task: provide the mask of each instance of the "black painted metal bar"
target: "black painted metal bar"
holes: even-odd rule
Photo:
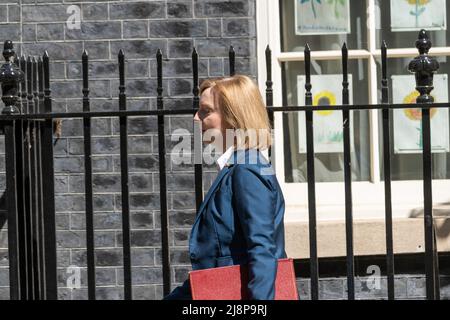
[[[203,152],[202,135],[201,126],[201,122],[193,121],[194,139],[194,168],[195,186],[196,208],[197,214],[203,199],[203,176],[202,171],[203,163],[202,158]],[[193,80],[193,107],[195,114],[199,108],[199,87],[198,64],[198,53],[194,47],[192,54]]]
[[[266,107],[273,106],[273,90],[272,85],[273,87],[272,74],[272,58],[271,51],[269,46],[267,46],[265,51],[266,65]],[[273,109],[268,109],[268,114],[270,126],[271,130],[274,129],[274,113]],[[270,162],[273,163],[272,154],[272,146],[269,146],[268,150],[268,154]],[[272,131],[271,134],[272,136]]]
[[[43,201],[44,223],[44,228],[43,232],[44,236],[45,266],[45,280],[46,284],[45,293],[46,300],[57,300],[57,267],[56,244],[55,215],[54,175],[53,154],[53,123],[51,119],[46,119],[43,125],[41,133],[42,149],[42,174],[45,179],[43,182]],[[46,50],[43,56],[44,84],[44,113],[52,113],[52,106],[50,84],[49,56]]]
[[[383,148],[384,180],[385,202],[386,243],[387,256],[386,258],[387,278],[388,300],[395,300],[394,274],[394,262],[393,239],[392,205],[391,184],[391,165],[390,163],[391,159],[390,148],[390,109],[382,109],[383,137]],[[382,96],[381,101],[384,104],[389,104],[389,92],[387,76],[387,47],[385,42],[383,41],[381,49],[382,74],[381,87]]]
[[[26,230],[25,222],[26,220],[26,214],[25,177],[24,154],[25,150],[23,141],[26,136],[26,125],[24,119],[16,122],[15,134],[16,152],[16,172],[17,194],[18,222],[18,228],[19,232],[18,236],[19,246],[19,258],[20,262],[19,266],[21,294],[20,299],[24,300],[28,299],[27,280],[28,276],[27,269],[28,259],[27,261]],[[25,77],[26,71],[26,61],[24,56],[22,55],[19,61],[22,76],[19,87],[20,89],[20,106],[21,114],[27,114],[26,87],[26,81]]]
[[[343,110],[343,136],[344,158],[344,174],[345,196],[345,210],[346,232],[346,242],[347,264],[347,280],[348,300],[355,300],[354,267],[353,235],[352,191],[351,162],[351,157],[350,150],[351,146],[350,141],[350,110]],[[342,92],[343,104],[345,105],[349,104],[349,93],[348,86],[349,88],[348,75],[348,50],[345,42],[342,48],[342,58],[343,80],[342,85],[343,87]]]
[[[122,115],[119,119],[120,125],[120,152],[121,174],[122,219],[123,248],[124,278],[124,300],[132,300],[132,285],[131,262],[131,248],[130,225],[130,219],[128,178],[128,158],[127,123],[127,117]],[[120,79],[119,88],[119,110],[126,110],[125,75],[125,57],[123,52],[121,49],[118,54],[119,68],[119,75]]]
[[[435,294],[435,284],[434,261],[434,244],[433,246],[434,238],[432,207],[432,167],[431,144],[431,139],[430,132],[431,134],[430,121],[430,109],[422,109],[422,117],[423,163],[423,173],[424,195],[424,205],[425,227],[425,245],[426,267],[427,298],[434,300],[437,298]]]
[[[6,182],[6,206],[8,214],[8,245],[9,267],[9,275],[10,297],[11,300],[17,300],[21,298],[19,263],[20,263],[19,256],[18,221],[16,180],[15,138],[14,134],[15,132],[14,121],[8,121],[3,124],[5,139],[5,160]]]
[[[423,184],[424,206],[425,254],[426,290],[427,299],[432,300],[439,299],[439,275],[436,271],[436,263],[437,249],[434,244],[434,233],[432,191],[432,165],[431,142],[430,113],[430,108],[422,108],[422,130],[423,152]],[[425,30],[420,30],[416,46],[420,54],[411,61],[408,67],[409,71],[415,73],[416,85],[416,89],[420,94],[416,101],[419,103],[426,103],[430,104],[434,102],[434,98],[430,94],[433,89],[433,74],[439,69],[439,64],[435,58],[429,56],[428,53],[432,44]]]
[[[19,234],[20,232],[18,224],[17,187],[16,175],[17,171],[16,164],[16,145],[15,128],[16,124],[22,121],[5,121],[1,123],[5,137],[5,156],[6,188],[5,192],[8,227],[8,247],[9,269],[9,278],[10,300],[17,300],[21,298],[21,292],[20,281],[21,283],[20,267],[21,261],[19,255]],[[11,60],[15,55],[13,44],[11,41],[5,41],[4,45],[3,56],[6,62],[0,69],[0,80],[2,92],[2,100],[5,106],[2,111],[2,114],[11,114],[20,113],[17,107],[18,95],[18,86],[23,74],[17,66],[17,61],[11,62]]]
[[[28,299],[33,300],[35,299],[34,292],[34,252],[32,244],[34,236],[33,231],[33,219],[32,178],[32,162],[31,121],[25,121],[24,158],[24,172],[25,194],[24,192],[25,200],[25,223],[26,237],[27,259],[27,285]],[[26,61],[26,83],[27,113],[33,113],[32,86],[31,82],[32,76],[31,58],[29,56]]]
[[[83,121],[84,149],[85,182],[85,193],[86,237],[87,259],[88,294],[88,300],[96,300],[96,278],[94,242],[94,222],[93,199],[92,170],[92,159],[91,136],[91,118],[84,118]],[[83,111],[90,112],[89,85],[88,62],[88,54],[85,49],[82,55],[82,69],[83,87],[82,91],[83,95]]]
[[[233,46],[230,46],[229,51],[229,74],[230,76],[234,76],[235,74],[235,51]]]
[[[31,219],[32,231],[31,246],[32,244],[33,279],[34,299],[39,301],[40,297],[39,277],[40,279],[39,260],[38,241],[39,237],[38,228],[38,196],[37,173],[39,165],[37,162],[37,155],[36,128],[37,122],[34,120],[30,120],[30,156],[31,160],[30,167],[31,174],[30,178],[31,184]],[[31,66],[31,84],[30,88],[31,94],[29,98],[31,105],[31,112],[36,113],[37,81],[36,77],[37,73],[37,65],[34,57],[30,60]]]
[[[170,292],[171,288],[170,273],[169,241],[169,233],[167,201],[166,163],[165,158],[166,151],[165,146],[165,135],[164,116],[159,114],[157,119],[158,125],[158,140],[159,162],[160,195],[161,232],[162,252],[163,274],[163,292],[165,296]],[[162,52],[158,49],[156,56],[157,60],[157,110],[163,110],[164,106],[163,107],[162,64]]]
[[[40,120],[62,118],[92,118],[105,117],[136,116],[181,115],[192,115],[196,112],[191,108],[185,109],[153,110],[137,110],[115,111],[102,111],[80,112],[69,112],[59,113],[55,112],[50,114],[43,113],[35,114],[28,114],[0,115],[0,120],[24,120],[33,119]],[[341,105],[329,105],[315,106],[314,111],[324,111],[331,110],[335,111],[352,110],[380,110],[389,108],[390,109],[403,109],[412,107],[409,103],[392,104],[388,106],[380,103],[381,104],[363,104]],[[268,106],[267,109],[274,112],[290,112],[307,111],[309,107],[305,106]],[[450,108],[450,103],[446,103],[433,103],[433,105],[419,103],[415,104],[417,108]]]
[[[45,265],[44,242],[44,234],[43,232],[44,228],[43,223],[44,219],[43,204],[43,187],[42,164],[42,144],[41,139],[42,125],[42,121],[36,121],[37,125],[36,129],[37,153],[38,162],[39,164],[37,172],[38,182],[38,232],[39,236],[38,241],[39,263],[40,276],[39,280],[40,294],[40,299],[45,299]],[[38,95],[37,112],[39,113],[43,111],[44,103],[44,78],[42,58],[39,56],[37,61],[38,66],[37,70],[38,74]]]
[[[311,106],[313,105],[311,89],[312,89],[311,78],[311,51],[309,45],[307,44],[304,51],[305,59],[305,75],[306,79],[305,84],[305,105],[310,107],[309,111],[305,111],[306,125],[307,166],[308,196],[309,223],[309,235],[310,257],[310,268],[311,290],[311,300],[319,300],[319,295],[318,291],[319,285],[318,257],[317,248],[317,230],[316,207],[315,176],[315,167],[314,162],[315,158],[314,149],[313,111],[311,110]]]

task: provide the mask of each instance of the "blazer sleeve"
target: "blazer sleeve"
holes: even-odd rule
[[[276,194],[274,189],[269,180],[263,177],[260,172],[261,168],[257,166],[251,166],[237,165],[234,169],[232,180],[233,198],[233,207],[239,218],[246,241],[248,257],[249,277],[248,289],[251,299],[264,300],[269,300],[274,299],[275,293],[275,283],[277,267],[276,246],[274,239],[274,215]]]

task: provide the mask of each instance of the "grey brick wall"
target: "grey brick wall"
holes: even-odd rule
[[[426,299],[426,281],[424,275],[416,274],[400,274],[395,276],[394,284],[395,299],[400,300],[422,300]],[[374,287],[372,280],[367,277],[355,277],[355,298],[363,300],[386,300],[388,296],[387,289],[387,281],[386,277],[380,278],[380,287]],[[348,296],[347,291],[347,281],[346,277],[335,277],[331,278],[321,278],[319,281],[319,300],[346,300]],[[297,278],[297,284],[300,300],[310,300],[310,280],[303,278]],[[450,299],[450,277],[447,275],[440,275],[440,293],[442,301]]]
[[[117,55],[120,49],[124,50],[126,57],[128,108],[134,110],[156,109],[156,49],[161,48],[164,59],[164,83],[165,109],[188,108],[192,106],[192,68],[190,59],[193,45],[199,53],[199,76],[203,78],[228,74],[228,48],[233,45],[236,51],[236,71],[256,77],[256,53],[255,0],[126,1],[0,0],[0,41],[13,40],[18,54],[41,55],[47,49],[51,60],[51,84],[54,112],[81,111],[81,55],[84,48],[88,51],[90,62],[90,85],[91,111],[118,110],[118,76]],[[156,118],[129,119],[129,151],[133,293],[133,299],[158,299],[162,298],[157,124]],[[55,145],[55,190],[56,194],[59,298],[64,299],[87,299],[87,291],[84,201],[84,178],[82,124],[80,119],[66,119],[62,125],[62,136]],[[98,299],[122,299],[123,294],[120,176],[118,119],[102,118],[93,120],[93,152],[95,229]],[[171,164],[170,153],[167,157],[169,220],[173,287],[184,281],[191,267],[187,252],[188,237],[195,215],[194,179],[193,166]],[[7,237],[4,211],[0,211],[0,298],[9,299]],[[176,142],[171,141],[170,134],[174,129],[182,128],[192,131],[192,119],[188,116],[174,116],[166,119],[166,146],[169,151]],[[81,289],[66,288],[67,267],[72,265],[81,267]],[[72,30],[67,27],[67,7],[77,5],[81,13],[81,30]],[[1,136],[0,189],[2,193],[5,187],[4,166],[4,140]],[[215,166],[205,166],[205,193],[217,173]],[[4,199],[0,204],[4,208]]]

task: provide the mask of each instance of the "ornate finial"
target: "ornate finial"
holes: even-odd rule
[[[420,54],[428,54],[429,50],[430,49],[432,45],[431,41],[430,41],[427,33],[426,30],[422,29],[419,33],[418,38],[415,43],[416,47],[419,51]]]
[[[427,55],[430,49],[432,44],[428,37],[426,31],[422,29],[419,33],[418,39],[416,41],[416,46],[419,51],[420,55],[414,58],[410,63],[408,67],[409,71],[415,74],[416,82],[416,89],[421,95],[416,99],[417,103],[432,103],[434,100],[430,93],[434,89],[433,84],[433,76],[439,68],[439,62],[433,57]]]
[[[19,82],[23,80],[23,72],[17,67],[15,63],[11,62],[11,58],[15,55],[14,49],[12,41],[8,40],[4,43],[3,55],[6,61],[6,63],[1,66],[0,71],[0,82],[2,90],[2,101],[4,102],[5,106],[2,111],[3,114],[9,114],[18,113],[19,111],[16,106],[17,98],[17,91]]]
[[[6,61],[10,61],[10,58],[14,56],[15,54],[13,44],[14,43],[10,40],[6,40],[4,43],[3,57],[4,57]]]

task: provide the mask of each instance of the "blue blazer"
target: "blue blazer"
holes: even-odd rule
[[[285,208],[284,198],[273,169],[269,163],[257,149],[250,150],[235,150],[225,166],[219,173],[201,204],[190,235],[189,246],[190,257],[193,270],[226,266],[238,264],[248,264],[249,275],[248,292],[251,299],[273,299],[278,259],[286,257],[285,248],[284,225],[283,221]],[[191,299],[189,279],[180,286],[176,288],[163,299]]]

